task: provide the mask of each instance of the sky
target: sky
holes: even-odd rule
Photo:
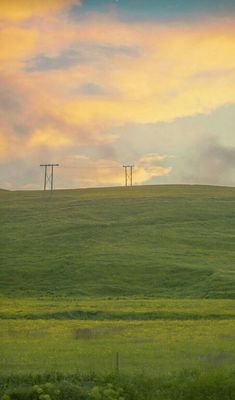
[[[43,169],[39,164],[50,163],[60,163],[55,172],[55,188],[70,188],[124,185],[123,164],[134,164],[133,184],[190,184],[235,185],[235,0],[10,0],[0,0],[0,188],[11,189],[41,189],[43,185]]]

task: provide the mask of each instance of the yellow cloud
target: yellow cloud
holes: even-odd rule
[[[0,50],[0,60],[6,60],[10,61],[15,60],[20,60],[21,58],[31,54],[33,49],[35,49],[36,41],[38,37],[38,32],[34,29],[26,29],[15,27],[5,27],[0,32],[0,41],[1,45]]]
[[[72,2],[69,0],[9,0],[1,0],[0,5],[0,19],[21,20],[29,18],[33,16],[37,16],[49,12],[56,11]],[[79,3],[79,1],[76,2]]]
[[[153,177],[158,177],[165,176],[169,175],[172,170],[172,168],[170,167],[154,166],[150,168],[145,168],[143,167],[134,169],[133,180],[135,183],[136,184],[142,184],[149,180]]]
[[[140,158],[138,162],[142,164],[147,164],[145,165],[151,164],[158,161],[162,161],[166,159],[168,157],[164,155],[154,154],[156,153],[149,153],[151,154],[146,154]]]
[[[114,95],[85,97],[81,95],[66,97],[66,101],[61,97],[61,101],[52,113],[59,116],[69,124],[87,126],[90,131],[103,129],[131,122],[138,123],[151,123],[159,121],[167,121],[180,117],[210,112],[226,103],[235,102],[235,93],[233,89],[235,80],[235,46],[234,37],[235,31],[232,22],[221,30],[220,21],[212,22],[204,21],[200,24],[182,28],[178,26],[174,28],[141,24],[126,25],[115,20],[107,22],[97,20],[92,27],[90,22],[79,24],[75,36],[83,41],[84,45],[91,43],[99,45],[105,44],[113,49],[113,55],[107,58],[105,54],[96,54],[89,64],[80,65],[63,72],[48,72],[50,87],[59,87],[60,92],[65,88],[73,90],[74,84],[81,85],[86,82],[92,82],[107,89],[107,93],[118,93]],[[123,45],[121,39],[124,32],[127,37],[127,43],[138,50],[137,56],[128,56],[128,49],[124,55],[120,52],[115,55],[115,46],[122,49]],[[102,74],[98,68],[102,64]],[[118,31],[121,31],[118,43]]]
[[[66,158],[61,165],[60,173],[64,178],[69,175],[73,182],[74,187],[83,187],[106,186],[114,185],[121,186],[124,184],[124,172],[122,164],[115,161],[102,159],[98,160],[92,160],[87,157],[79,156],[75,156]],[[172,168],[170,167],[153,166],[151,167],[139,167],[133,169],[133,184],[143,184],[155,176],[166,176],[171,172]]]
[[[40,147],[44,146],[49,147],[54,147],[54,148],[71,144],[72,143],[71,139],[57,130],[51,127],[49,127],[45,129],[38,129],[33,133],[28,142],[29,147]]]

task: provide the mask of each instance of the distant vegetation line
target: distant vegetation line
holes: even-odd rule
[[[93,311],[74,310],[68,312],[40,313],[25,313],[17,314],[6,312],[0,312],[0,320],[61,320],[93,320],[106,321],[104,320],[122,321],[120,320],[126,321],[131,320],[129,321],[165,320],[177,320],[181,321],[188,320],[235,320],[235,313],[227,314],[212,313],[210,314],[200,314],[200,310],[198,313],[182,313],[160,312],[131,312],[117,312],[115,313],[99,311]]]

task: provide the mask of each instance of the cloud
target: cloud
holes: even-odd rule
[[[1,47],[0,58],[1,61],[21,61],[25,57],[31,54],[35,50],[36,42],[38,38],[38,33],[36,29],[28,29],[17,27],[10,26],[1,29],[0,34]],[[18,66],[18,64],[15,65]]]
[[[161,155],[153,153],[149,153],[151,154],[146,154],[142,156],[141,157],[138,162],[141,164],[148,165],[150,164],[151,165],[152,163],[161,161],[166,159],[168,157],[165,155]]]
[[[112,93],[110,92],[109,92],[103,87],[91,82],[88,82],[80,87],[77,91],[77,94],[79,94],[83,96],[108,96]]]
[[[49,126],[42,129],[36,129],[32,134],[27,144],[28,144],[29,147],[51,147],[53,148],[72,144],[72,140],[57,129],[54,128]]]
[[[71,0],[38,0],[34,1],[30,0],[10,0],[12,1],[5,0],[1,0],[0,5],[0,18],[3,20],[11,20],[15,21],[20,20],[24,20],[30,18],[34,16],[40,16],[50,12],[54,12],[59,10],[71,4]],[[76,0],[77,7],[80,3],[80,1]]]
[[[109,159],[91,159],[90,157],[79,154],[72,155],[64,158],[61,167],[62,171],[61,173],[64,179],[69,175],[70,179],[70,184],[73,187],[112,186],[122,186],[124,182],[124,172],[122,162]],[[156,165],[157,157],[150,159],[148,154],[135,161],[138,166],[133,168],[133,184],[142,184],[147,182],[154,177],[169,175],[171,171],[171,167],[165,167],[158,165]]]
[[[54,70],[58,70],[70,68],[75,65],[80,64],[83,60],[79,53],[71,49],[67,49],[62,51],[61,53],[53,57],[46,56],[45,54],[40,54],[33,58],[26,60],[25,70],[29,72],[40,71]]]
[[[30,154],[32,163],[43,156],[59,160],[87,148],[91,167],[102,164],[103,158],[109,160],[111,154],[115,162],[122,162],[119,156],[121,145],[126,139],[124,126],[134,127],[162,122],[169,123],[181,118],[203,114],[208,116],[218,108],[230,103],[235,103],[235,63],[234,24],[233,16],[222,23],[220,19],[198,21],[194,24],[182,24],[144,23],[133,21],[131,25],[120,20],[117,14],[110,13],[99,16],[89,13],[78,21],[72,22],[64,12],[58,13],[68,2],[38,2],[38,7],[23,6],[21,15],[16,2],[8,9],[1,33],[2,46],[0,72],[2,76],[0,83],[0,103],[4,109],[1,115],[1,163],[14,158],[20,161]],[[134,131],[128,146],[122,151],[139,164],[135,171],[136,183],[147,182],[155,176],[171,176],[175,168],[167,165],[169,159],[162,154],[174,154],[172,142],[177,147],[177,138],[169,137],[166,145],[170,150],[159,150],[159,154],[153,153],[152,145],[145,142],[144,135],[138,138]],[[98,171],[93,184],[117,184],[122,181],[122,173],[103,172],[103,177]],[[91,177],[83,176],[82,185],[92,185]],[[141,145],[135,153],[137,139]],[[184,143],[187,139],[185,134],[180,140]]]
[[[135,170],[134,173],[134,183],[139,185],[148,183],[152,178],[159,177],[167,176],[171,174],[172,169],[171,167],[153,166],[151,168],[147,169],[143,167],[141,169],[140,167]]]
[[[172,171],[172,167],[168,166],[161,165],[161,161],[162,162],[168,159],[167,155],[160,155],[156,153],[148,153],[138,157],[140,158],[136,161],[137,165],[137,168],[135,168],[135,182],[138,184],[142,184],[152,180],[153,178],[158,177],[169,176]]]
[[[235,158],[235,147],[231,146],[226,146],[222,144],[216,138],[212,138],[206,142],[208,143],[201,144],[196,153],[188,163],[188,171],[194,171],[190,173],[188,172],[185,174],[185,178],[186,182],[190,182],[208,184],[214,184],[229,185],[234,180]]]
[[[73,99],[62,106],[65,119],[91,121],[103,119],[108,124],[112,121],[114,125],[128,122],[145,123],[170,120],[185,116],[211,112],[222,105],[235,101],[233,86],[235,78],[235,51],[233,38],[234,30],[230,24],[222,33],[220,28],[215,22],[205,26],[179,27],[170,28],[141,26],[138,32],[138,26],[130,27],[115,20],[112,24],[106,22],[106,26],[99,21],[91,27],[89,22],[85,25],[76,27],[77,36],[83,41],[83,48],[92,49],[90,58],[86,57],[83,64],[71,69],[63,79],[64,83],[68,87],[75,81],[89,81],[97,87],[105,88],[107,92],[120,94],[114,99],[99,100],[85,99],[77,93],[78,99]],[[134,48],[138,48],[138,57],[125,57],[120,54],[110,54],[109,58],[100,50],[102,41],[110,46],[117,46],[118,32],[120,41],[125,32],[128,45]]]
[[[3,157],[4,157],[7,151],[7,142],[6,138],[4,134],[4,132],[0,132],[0,156]]]
[[[0,109],[7,113],[12,112],[20,112],[22,109],[21,103],[17,95],[17,91],[10,81],[8,83],[6,79],[5,81],[4,76],[0,77]]]
[[[52,56],[49,56],[45,54],[37,54],[37,56],[30,58],[25,60],[25,71],[29,72],[55,70],[65,70],[81,64],[86,64],[91,63],[99,59],[111,57],[115,57],[120,55],[128,57],[137,57],[136,49],[125,46],[112,46],[108,45],[104,46],[100,45],[85,45],[78,43],[73,43],[72,48],[62,49],[59,53]]]

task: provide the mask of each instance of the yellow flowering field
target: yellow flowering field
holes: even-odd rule
[[[127,319],[135,319],[139,315],[144,319],[172,318],[181,319],[205,319],[209,318],[214,319],[235,319],[235,299],[172,299],[126,298],[122,298],[83,298],[79,299],[75,298],[60,298],[56,299],[40,298],[4,298],[0,299],[0,319],[17,319],[21,318],[32,319],[77,319],[76,313],[81,311],[83,317],[89,320],[92,312],[97,313],[101,312],[106,313],[102,319],[113,319],[117,314],[120,319],[127,317]]]
[[[0,323],[0,374],[23,373],[39,373],[56,371],[67,372],[85,371],[110,372],[116,368],[116,352],[120,355],[120,371],[131,373],[145,373],[153,375],[166,375],[189,369],[205,370],[212,369],[229,369],[233,367],[235,362],[235,333],[234,300],[154,300],[140,299],[126,300],[90,299],[86,300],[57,301],[53,300],[22,300],[18,303],[14,300],[6,300],[2,302],[5,313],[1,310],[2,319]],[[83,319],[73,319],[73,313],[74,309],[84,311]],[[95,320],[95,315],[88,313],[92,310],[103,312],[103,320]],[[116,313],[120,316],[119,320],[110,318]],[[47,315],[47,318],[36,318],[36,315]],[[92,316],[91,320],[85,320],[86,312],[88,317]],[[61,315],[62,312],[63,319],[55,318]],[[70,311],[72,318],[67,317]],[[130,319],[122,319],[124,315]],[[143,320],[139,319],[143,314]],[[152,319],[148,320],[149,315]]]

